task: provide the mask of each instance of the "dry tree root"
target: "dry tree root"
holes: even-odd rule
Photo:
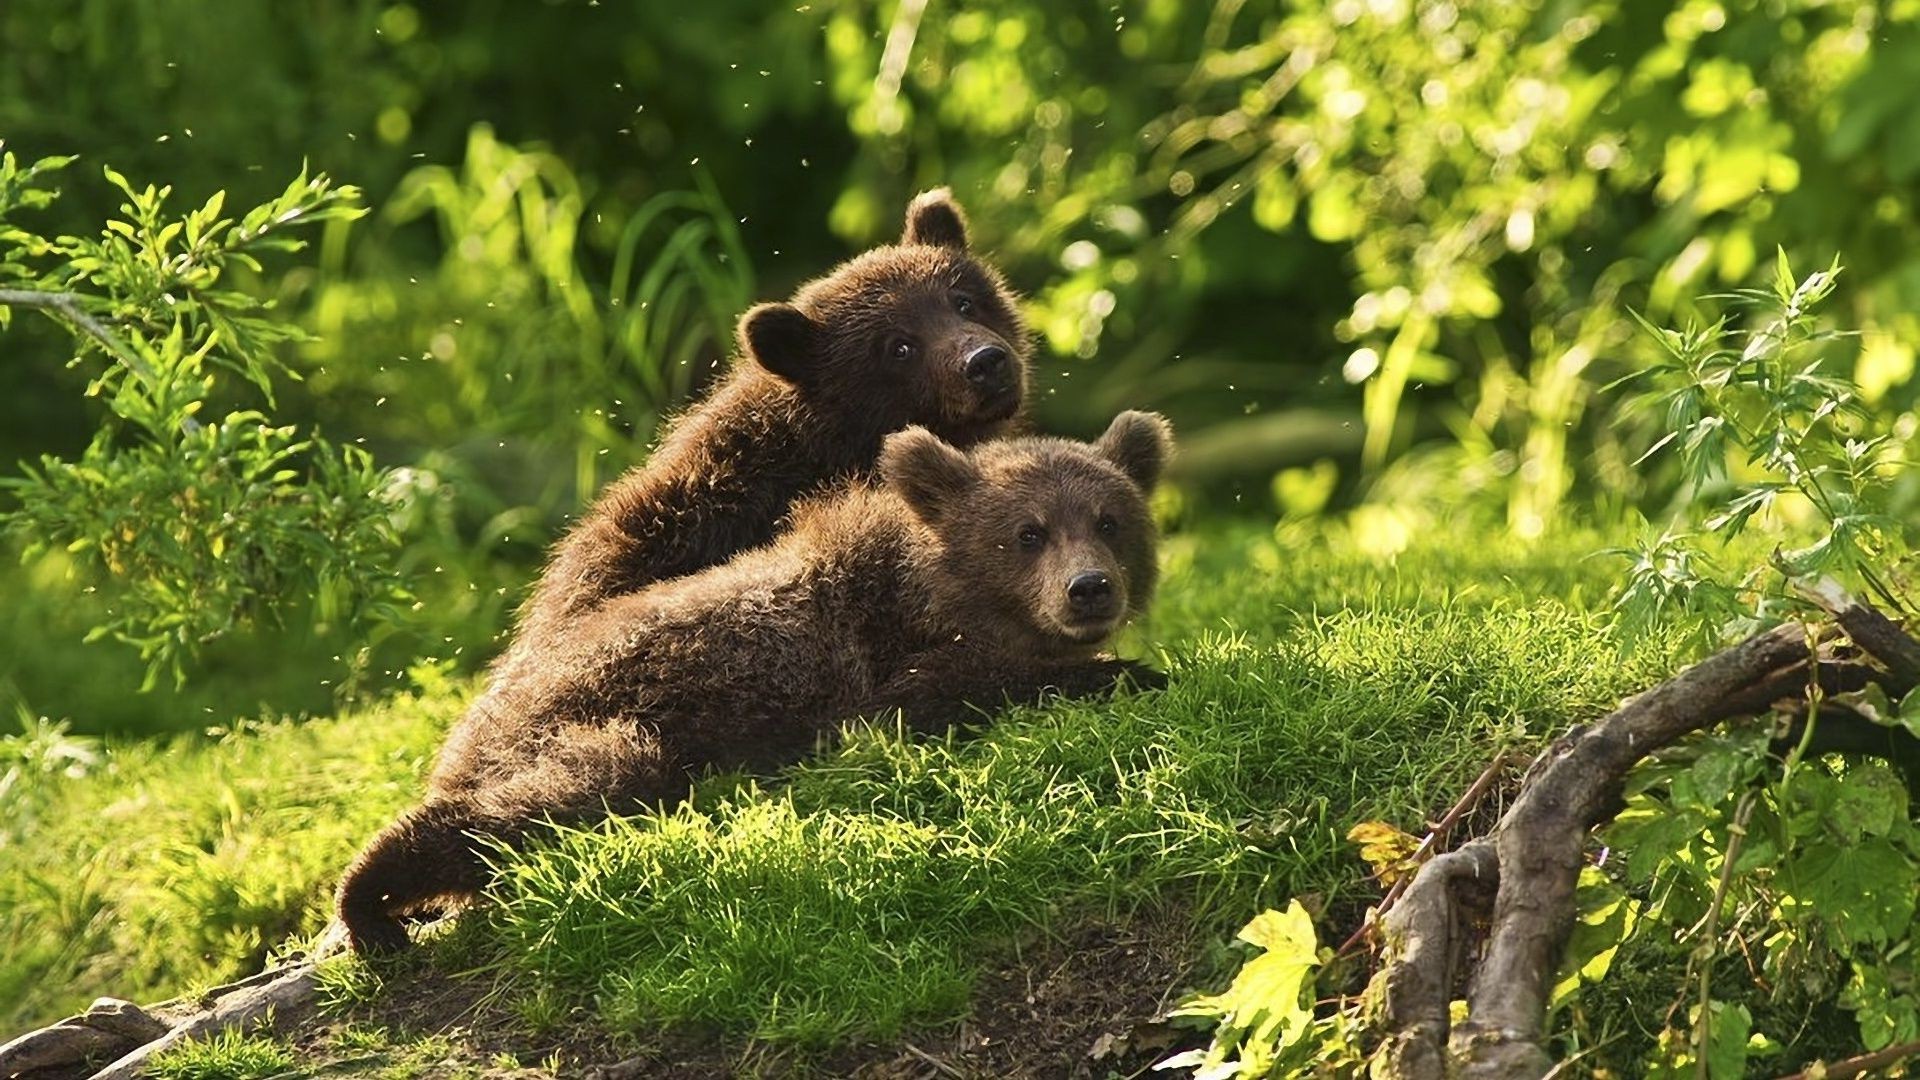
[[[1877,683],[1896,697],[1920,685],[1920,645],[1886,617],[1824,582],[1808,594],[1848,634],[1855,655],[1816,646],[1802,626],[1792,623],[1755,636],[1628,700],[1601,721],[1575,728],[1539,755],[1524,777],[1518,795],[1491,834],[1426,863],[1384,919],[1382,1072],[1397,1080],[1530,1080],[1546,1075],[1555,1065],[1543,1042],[1548,997],[1575,914],[1574,894],[1589,832],[1618,813],[1625,776],[1637,762],[1684,736],[1731,719],[1764,715],[1785,703],[1798,725],[1806,722],[1808,693],[1822,696]],[[1834,705],[1821,706],[1817,748],[1879,753],[1920,776],[1920,747],[1889,745],[1887,729]],[[1464,1022],[1450,1024],[1449,1003],[1464,965],[1469,920],[1486,922],[1485,948],[1472,968]]]
[[[209,990],[191,998],[175,999],[145,1007],[111,998],[99,998],[86,1013],[18,1037],[0,1047],[0,1080],[48,1075],[70,1076],[103,1060],[111,1063],[91,1073],[89,1080],[129,1080],[145,1074],[153,1056],[191,1040],[207,1040],[229,1030],[249,1031],[301,1017],[314,1004],[317,991],[316,962],[344,949],[344,929],[334,923],[306,957]]]
[[[110,1060],[167,1033],[171,1025],[128,1001],[101,997],[84,1013],[24,1034],[0,1046],[0,1077],[26,1076],[38,1072],[76,1069],[91,1061]]]

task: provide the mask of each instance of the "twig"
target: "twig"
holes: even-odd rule
[[[1822,1064],[1812,1069],[1783,1076],[1777,1080],[1813,1080],[1817,1077],[1827,1080],[1839,1080],[1864,1074],[1872,1070],[1897,1063],[1907,1058],[1920,1054],[1920,1041],[1913,1041],[1828,1064]]]
[[[1704,923],[1704,957],[1700,959],[1698,1014],[1695,1020],[1696,1074],[1699,1080],[1708,1080],[1709,1044],[1711,1033],[1711,983],[1712,963],[1716,949],[1719,917],[1752,812],[1757,801],[1757,792],[1749,790],[1742,797],[1729,828],[1729,838],[1722,859],[1722,866]]]
[[[909,1053],[931,1066],[944,1075],[958,1078],[965,1080],[966,1074],[943,1060],[922,1050],[910,1042],[903,1042],[903,1046]]]
[[[81,297],[74,293],[13,289],[0,289],[0,306],[19,307],[39,310],[62,318],[92,338],[120,363],[126,367],[150,387],[159,384],[159,375],[145,360],[108,327],[86,311],[80,304]]]
[[[1461,819],[1474,810],[1515,756],[1512,751],[1502,751],[1483,771],[1467,790],[1430,830],[1406,861],[1411,870],[1394,883],[1387,891],[1369,918],[1365,920],[1336,951],[1336,956],[1345,957],[1380,923],[1409,887],[1418,870],[1429,858],[1434,848],[1444,841]]]

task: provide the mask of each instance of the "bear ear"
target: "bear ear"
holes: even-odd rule
[[[940,187],[923,193],[916,197],[908,207],[901,245],[919,245],[942,246],[963,250],[968,247],[967,228],[964,215],[948,188]]]
[[[739,324],[740,346],[764,368],[790,382],[799,383],[812,371],[820,330],[807,315],[792,305],[783,303],[763,303],[745,312]]]
[[[1094,444],[1094,451],[1123,470],[1143,491],[1152,491],[1173,451],[1171,425],[1159,414],[1129,410],[1117,415],[1107,430]]]
[[[979,471],[968,457],[924,428],[913,426],[891,434],[885,440],[880,461],[880,473],[887,484],[897,492],[922,519],[931,521],[949,501],[965,493],[979,478]]]

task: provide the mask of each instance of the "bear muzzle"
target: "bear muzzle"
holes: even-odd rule
[[[1072,574],[1065,584],[1065,604],[1060,623],[1064,636],[1080,644],[1097,643],[1112,634],[1117,628],[1124,609],[1123,598],[1113,579],[1106,572],[1096,569],[1083,569]]]

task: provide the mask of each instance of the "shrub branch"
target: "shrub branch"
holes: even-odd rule
[[[37,290],[0,289],[0,305],[38,310],[63,319],[96,341],[113,357],[149,386],[157,384],[160,378],[152,366],[106,325],[85,310],[78,295],[70,292],[53,292]]]

